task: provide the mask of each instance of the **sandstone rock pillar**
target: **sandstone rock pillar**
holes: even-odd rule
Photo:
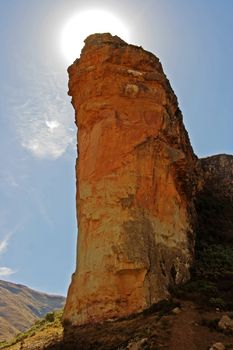
[[[109,34],[95,34],[87,38],[81,56],[69,69],[69,93],[72,97],[78,129],[77,191],[78,241],[77,267],[70,286],[63,318],[75,325],[123,316],[140,311],[149,307],[154,303],[168,296],[169,285],[185,282],[189,277],[189,268],[192,261],[193,247],[193,209],[192,198],[195,187],[195,176],[196,158],[191,147],[187,133],[183,125],[182,116],[177,103],[177,99],[164,73],[158,58],[140,47],[129,45],[120,39]]]

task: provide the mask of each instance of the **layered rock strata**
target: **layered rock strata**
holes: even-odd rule
[[[194,207],[193,198],[197,186],[196,167],[197,160],[189,141],[175,95],[164,73],[158,58],[139,47],[129,45],[120,39],[109,34],[98,34],[87,37],[80,57],[69,69],[69,93],[72,97],[78,130],[77,189],[78,242],[77,267],[70,286],[64,314],[64,319],[75,325],[124,316],[146,309],[156,302],[168,296],[169,285],[185,282],[189,277],[189,269],[192,262],[194,245],[193,230]]]

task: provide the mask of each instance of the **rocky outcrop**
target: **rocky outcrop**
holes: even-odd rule
[[[233,333],[233,319],[232,319],[227,315],[223,315],[219,321],[218,324],[219,329],[224,330],[222,331],[227,331],[231,333]]]
[[[201,167],[203,171],[205,187],[208,187],[209,190],[218,194],[219,196],[227,198],[233,201],[233,156],[226,154],[220,154],[200,159],[199,162]]]
[[[197,162],[184,127],[176,97],[164,73],[158,58],[139,47],[127,44],[119,38],[106,34],[96,34],[87,38],[80,58],[69,69],[69,93],[72,97],[78,130],[77,189],[78,242],[77,269],[72,279],[64,314],[64,320],[76,325],[128,315],[146,309],[156,302],[168,296],[169,285],[185,282],[189,277],[189,269],[192,262],[194,245],[193,228],[195,217],[193,199],[198,183],[196,174]]]
[[[233,242],[233,155],[221,154],[203,158],[198,161],[200,172],[199,176],[202,182],[202,189],[198,193],[196,202],[197,216],[198,217],[197,224],[197,233],[200,239],[211,239],[215,241],[222,241]]]

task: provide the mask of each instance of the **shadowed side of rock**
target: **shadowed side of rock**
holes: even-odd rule
[[[200,167],[202,171],[203,181],[203,187],[197,196],[196,203],[198,218],[197,233],[200,239],[216,242],[223,242],[233,243],[233,155],[220,154],[200,159],[199,160]]]
[[[123,316],[142,311],[158,301],[167,297],[169,285],[185,282],[189,277],[189,270],[193,257],[194,242],[193,231],[195,216],[193,200],[198,184],[197,175],[197,161],[189,141],[175,95],[164,73],[157,57],[139,47],[127,44],[119,38],[106,34],[96,34],[87,38],[80,58],[69,69],[69,93],[72,97],[78,129],[77,190],[78,241],[77,267],[70,286],[64,314],[64,321],[77,325]]]

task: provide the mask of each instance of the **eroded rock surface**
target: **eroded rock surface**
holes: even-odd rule
[[[175,95],[164,73],[158,58],[139,47],[127,44],[119,38],[106,34],[98,34],[87,37],[80,59],[75,61],[69,68],[69,93],[72,97],[78,130],[77,191],[78,240],[77,267],[70,286],[64,314],[64,319],[76,325],[129,315],[147,308],[156,302],[168,296],[168,286],[185,282],[189,277],[189,269],[192,262],[194,245],[193,226],[195,216],[193,198],[197,186],[196,167],[197,160],[189,141]]]
[[[215,155],[200,159],[199,158],[199,162],[203,171],[205,182],[205,187],[208,187],[209,190],[215,193],[219,196],[224,197],[233,202],[233,156],[228,154],[219,154]]]

